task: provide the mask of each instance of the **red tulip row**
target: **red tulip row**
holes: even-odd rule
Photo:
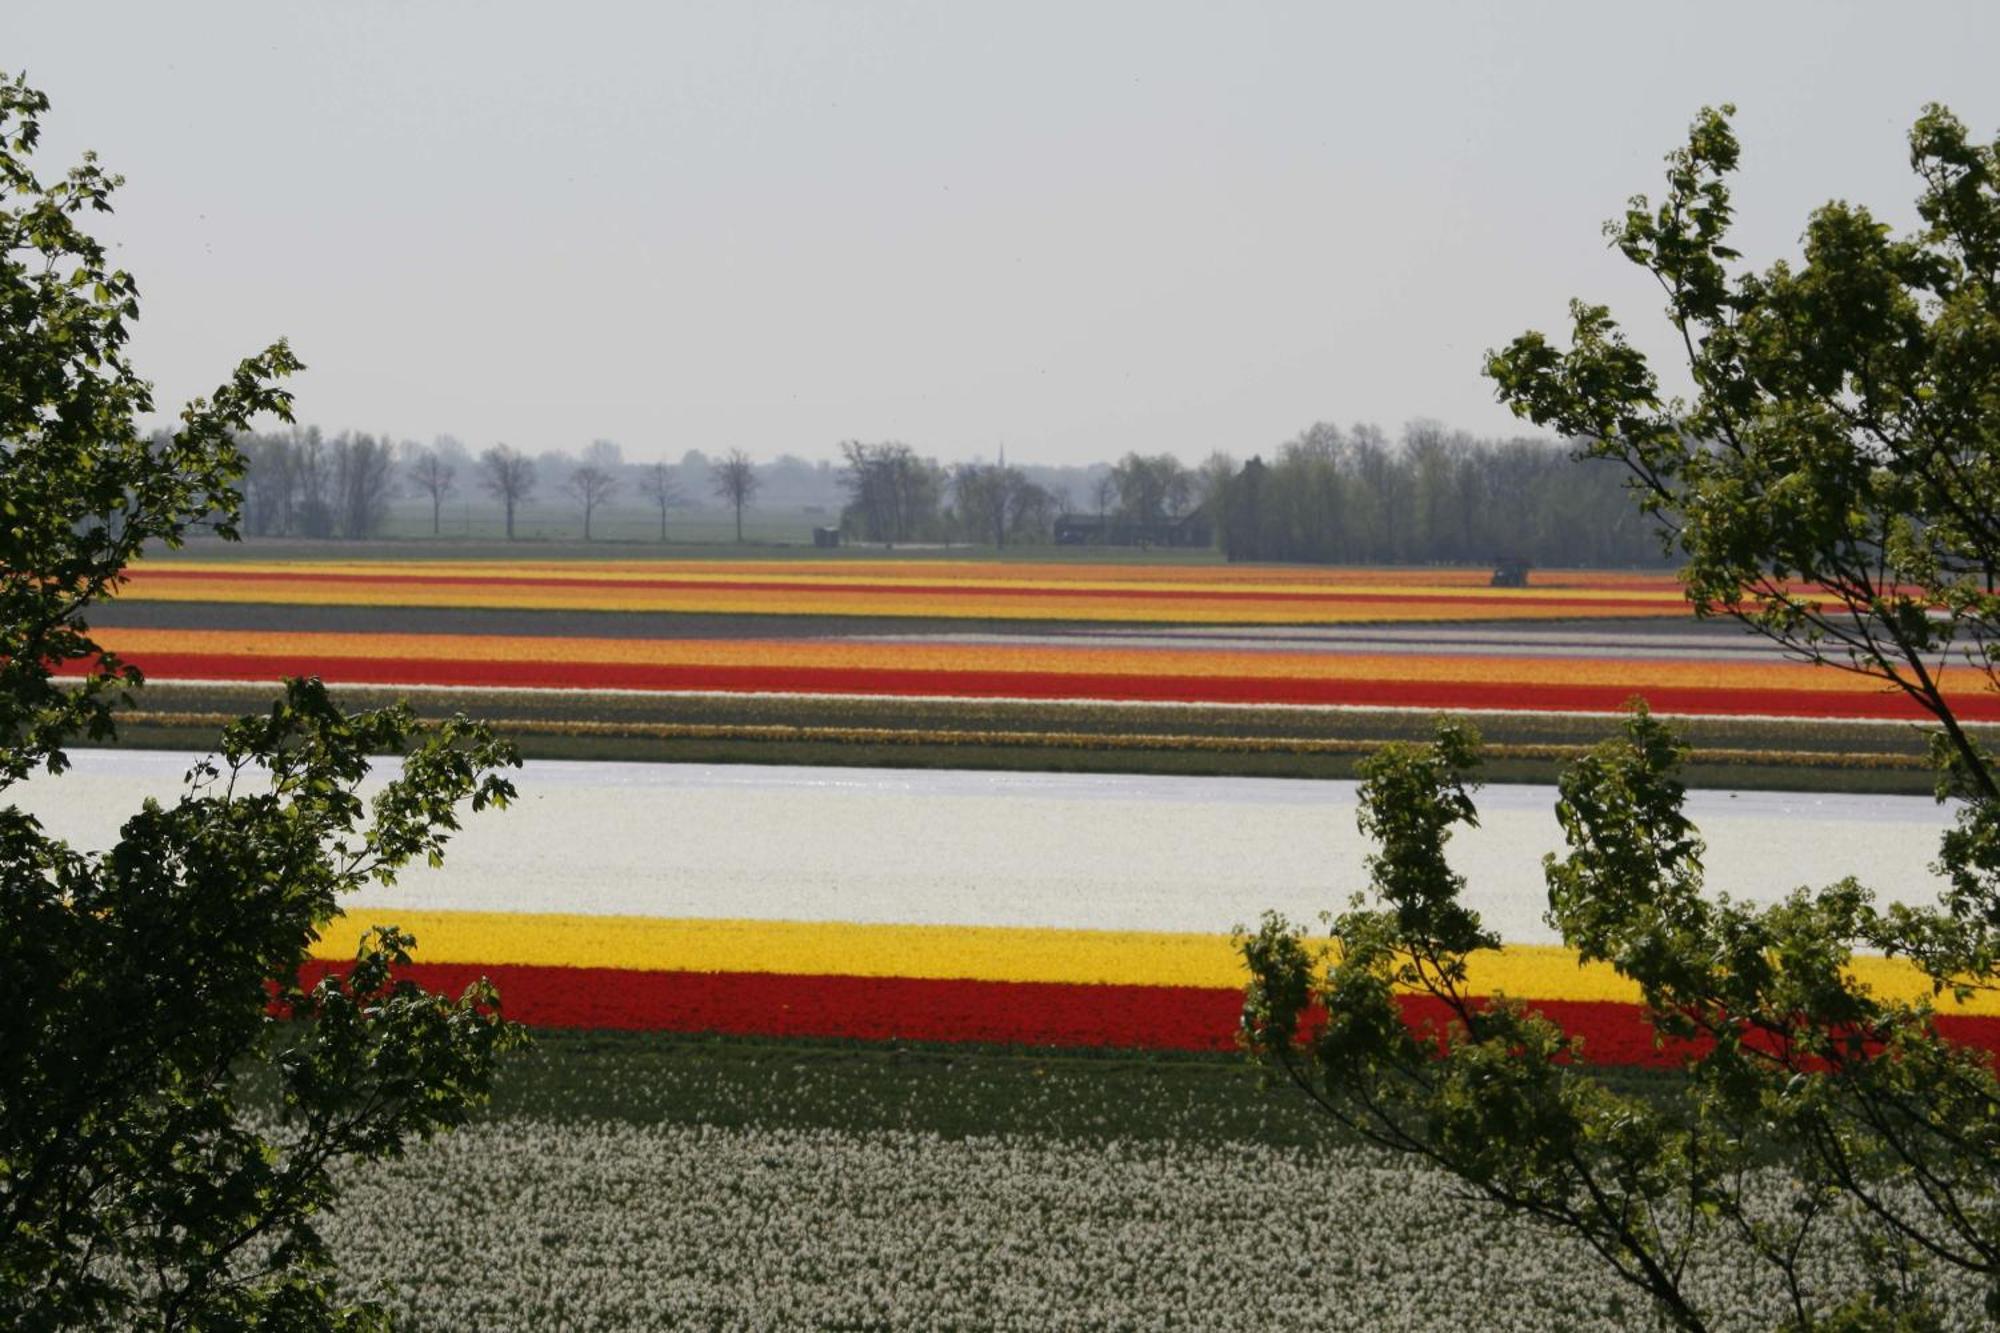
[[[505,1015],[534,1027],[663,1031],[685,1033],[1219,1052],[1233,1047],[1243,998],[1239,990],[1201,987],[1066,984],[825,975],[663,972],[561,967],[415,964],[405,974],[430,989],[455,994],[482,975],[498,984]],[[1584,1057],[1596,1064],[1673,1067],[1691,1051],[1687,1046],[1660,1048],[1637,1005],[1540,999],[1530,1004],[1584,1043]],[[2000,1017],[1946,1016],[1936,1019],[1941,1032],[1956,1040],[2000,1050]],[[1443,1023],[1447,1013],[1429,997],[1408,996],[1401,1003],[1412,1026]],[[307,984],[341,964],[313,963],[303,976]]]

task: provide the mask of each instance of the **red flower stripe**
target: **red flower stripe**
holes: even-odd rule
[[[1655,710],[1663,713],[1901,719],[1921,716],[1915,704],[1900,692],[1831,691],[1721,687],[1509,683],[1505,681],[1378,680],[1021,672],[944,671],[529,661],[460,661],[362,657],[140,652],[127,659],[159,679],[274,679],[287,675],[318,675],[331,683],[669,691],[777,692],[787,693],[1413,707],[1427,709],[1492,709],[1536,712],[1621,711],[1634,694],[1643,694]],[[1953,700],[1961,719],[2000,722],[2000,693],[1964,693]]]
[[[1234,989],[732,973],[645,972],[584,968],[414,963],[400,972],[429,989],[455,995],[481,975],[497,983],[505,1015],[534,1027],[639,1030],[686,1033],[1202,1051],[1233,1049],[1243,995]],[[1583,1040],[1591,1063],[1673,1067],[1681,1062],[1688,1048],[1658,1050],[1637,1006],[1606,1002],[1534,1001],[1531,1006]],[[1941,1017],[1938,1028],[1953,1039],[2000,1051],[2000,1017]],[[1412,1025],[1443,1023],[1447,1011],[1430,997],[1399,997]],[[313,963],[301,975],[307,985],[343,964]]]

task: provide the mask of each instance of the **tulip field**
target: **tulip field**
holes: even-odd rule
[[[336,565],[148,564],[137,569],[101,637],[105,646],[162,679],[263,681],[308,672],[351,685],[893,698],[1143,702],[1563,713],[1613,712],[1642,692],[1659,712],[1695,715],[1910,720],[1913,706],[1873,681],[1743,650],[1737,637],[1704,654],[1670,638],[1638,652],[1582,644],[1562,655],[1535,650],[1535,636],[1509,641],[1503,627],[1618,618],[1686,622],[1690,618],[1670,576],[1565,574],[1525,589],[1484,587],[1475,571],[1258,571],[1242,567],[1001,565],[964,562],[870,564],[788,561],[731,566],[704,562],[515,565],[389,562]],[[1441,652],[1417,632],[1387,647],[1363,635],[1284,637],[1275,628],[1486,624],[1486,637]],[[1957,702],[1966,719],[2000,722],[2000,700],[1969,676]],[[305,628],[329,612],[382,611],[378,623],[338,629]],[[724,620],[716,632],[647,634],[647,627],[692,617]],[[1119,636],[1106,628],[1173,626],[1208,634]],[[971,621],[1013,630],[971,635],[953,628]],[[923,634],[895,633],[898,621],[929,625]]]
[[[1491,588],[1486,570],[1362,570],[893,559],[144,562],[92,627],[103,647],[146,673],[126,739],[189,748],[285,675],[317,674],[357,705],[410,696],[428,714],[463,708],[514,732],[531,756],[514,809],[469,821],[444,864],[352,899],[316,945],[309,973],[341,968],[366,925],[396,923],[416,935],[413,978],[445,991],[491,976],[507,1013],[541,1032],[485,1119],[402,1160],[358,1172],[326,1233],[338,1253],[416,1327],[847,1326],[1632,1327],[1641,1309],[1583,1252],[1493,1213],[1405,1162],[1333,1134],[1293,1095],[1261,1087],[1233,1049],[1244,975],[1230,932],[1272,906],[1306,921],[1366,884],[1349,772],[1381,740],[1420,737],[1437,711],[1471,713],[1492,739],[1496,777],[1545,779],[1641,695],[1696,743],[1696,817],[1712,833],[1711,886],[1756,901],[1853,872],[1888,896],[1923,900],[1939,890],[1925,869],[1950,814],[1916,793],[1927,787],[1909,704],[1867,679],[1786,659],[1737,631],[1693,620],[1671,575],[1536,572],[1528,589]],[[1541,924],[1540,854],[1559,848],[1547,789],[1493,785],[1454,856],[1506,947],[1475,960],[1473,985],[1529,1001],[1584,1039],[1584,1058],[1638,1087],[1673,1079],[1688,1050],[1655,1046],[1632,987],[1602,965],[1583,966]],[[27,783],[27,807],[81,847],[100,843],[142,795],[170,796],[188,754],[83,754],[71,775]],[[1701,1280],[1720,1327],[1766,1327],[1780,1315],[1758,1278],[1719,1254]],[[1936,998],[1943,1031],[2000,1049],[2000,995]],[[2000,725],[2000,699],[1972,672],[1945,682],[1969,722]],[[1864,957],[1855,968],[1879,993],[1929,997],[1907,965]],[[1410,995],[1412,1023],[1440,1016]]]
[[[1544,575],[1532,588],[1492,589],[1485,570],[1268,569],[1244,566],[991,563],[968,561],[878,561],[785,559],[737,563],[725,561],[402,561],[242,563],[152,561],[135,569],[123,597],[154,601],[772,615],[939,617],[955,619],[1277,625],[1412,621],[1680,616],[1685,610],[1672,577],[1598,573]]]
[[[418,1328],[618,1328],[652,1324],[1085,1327],[1323,1323],[1354,1328],[1487,1327],[1621,1329],[1639,1312],[1581,1250],[1499,1217],[1407,1162],[1336,1135],[1289,1089],[1264,1089],[1231,1046],[1241,982],[1227,927],[1269,905],[1306,918],[1363,882],[1351,782],[760,768],[531,761],[512,809],[469,821],[444,862],[358,894],[323,936],[315,969],[336,966],[364,925],[395,922],[417,934],[416,979],[450,990],[488,974],[539,1041],[509,1069],[490,1116],[401,1160],[356,1171],[326,1234],[349,1268]],[[1454,844],[1475,904],[1510,942],[1474,980],[1535,1001],[1586,1038],[1586,1054],[1638,1089],[1671,1076],[1675,1054],[1651,1047],[1626,987],[1553,946],[1530,903],[1541,852],[1558,844],[1546,789],[1494,786],[1482,794],[1482,825]],[[1923,798],[1694,792],[1691,811],[1709,833],[1711,883],[1740,897],[1761,898],[1850,869],[1904,899],[1936,892],[1920,867],[1946,816]],[[26,807],[79,847],[102,845],[140,795],[171,796],[192,754],[80,750],[70,774],[26,783]],[[1775,1322],[1759,1277],[1717,1253],[1699,1288],[1741,1328]],[[1993,1039],[1994,1004],[1979,996],[1940,1020],[1973,1041]],[[1862,965],[1877,988],[1912,993],[1912,977],[1880,961]],[[1356,1283],[1355,1300],[1325,1315],[1326,1281]]]

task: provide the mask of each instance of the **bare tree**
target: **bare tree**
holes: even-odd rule
[[[1092,486],[1092,495],[1098,520],[1097,539],[1101,545],[1109,539],[1108,514],[1111,506],[1118,494],[1118,478],[1109,470],[1098,477]]]
[[[1020,469],[1003,464],[969,463],[955,466],[950,479],[960,522],[973,540],[991,539],[997,548],[1005,549],[1010,538],[1030,537],[1046,528],[1056,504],[1055,497],[1042,487],[1032,483]]]
[[[333,535],[333,507],[329,497],[332,470],[327,441],[317,426],[310,426],[302,433],[296,434],[293,441],[296,494],[295,514],[297,534],[312,538],[325,538]]]
[[[386,438],[344,432],[331,443],[330,454],[333,503],[332,518],[339,535],[351,539],[363,539],[373,534],[383,521],[394,486],[393,450]]]
[[[591,461],[586,461],[573,469],[563,484],[563,491],[582,506],[584,522],[584,541],[592,540],[592,520],[595,509],[603,504],[617,491],[617,479],[610,470]]]
[[[658,506],[660,520],[660,542],[666,543],[668,510],[682,502],[684,497],[678,480],[679,468],[664,461],[658,461],[645,467],[641,472],[638,487],[640,494]]]
[[[430,498],[433,509],[433,537],[441,534],[441,507],[444,500],[451,494],[455,487],[456,467],[435,446],[416,453],[407,467],[407,474],[417,490]]]
[[[517,505],[531,495],[535,484],[535,466],[526,456],[503,443],[490,448],[479,457],[483,472],[482,485],[504,505],[506,539],[514,540],[515,513]]]
[[[845,463],[840,481],[850,498],[843,516],[843,526],[858,531],[864,540],[891,543],[933,536],[942,527],[940,505],[950,478],[935,461],[919,457],[910,446],[893,441],[872,445],[849,440],[840,445]]]
[[[243,497],[242,529],[248,536],[289,535],[296,525],[299,497],[301,428],[293,425],[288,434],[245,435],[237,441],[246,465],[240,487]]]
[[[759,481],[752,462],[742,450],[733,448],[724,459],[713,464],[711,470],[711,483],[714,494],[732,504],[735,512],[736,541],[742,543],[742,516],[744,507],[757,491]]]

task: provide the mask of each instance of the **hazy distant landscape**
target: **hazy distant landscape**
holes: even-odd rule
[[[0,1329],[67,1330],[1272,1329],[1924,1333],[2000,1327],[2000,80],[2000,11],[1974,0],[1617,6],[886,3],[253,5],[110,2],[10,12],[0,67]]]

